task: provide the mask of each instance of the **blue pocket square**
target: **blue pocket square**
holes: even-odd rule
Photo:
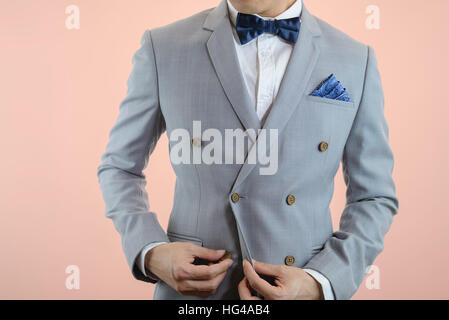
[[[342,87],[339,81],[337,81],[335,77],[332,73],[328,78],[323,81],[310,95],[325,98],[350,102],[351,100],[345,88]]]

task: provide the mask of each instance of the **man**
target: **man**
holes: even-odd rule
[[[383,93],[375,55],[372,48],[356,41],[310,14],[300,0],[223,0],[216,8],[199,13],[189,18],[144,33],[140,48],[133,57],[133,70],[128,81],[128,90],[98,171],[99,179],[106,205],[106,216],[112,219],[122,238],[123,249],[133,274],[139,280],[156,283],[154,299],[348,299],[355,293],[363,278],[366,269],[383,249],[383,240],[399,207],[392,178],[393,155],[388,142],[388,128],[383,112]],[[180,148],[187,161],[171,161],[177,178],[174,203],[166,233],[149,207],[143,171],[160,136],[165,130],[170,139],[170,150],[179,149],[175,137],[188,138],[189,146]],[[246,133],[246,143],[237,145],[235,152],[226,151],[221,162],[188,161],[214,144],[218,137],[198,131],[198,122],[203,129],[226,135],[230,129]],[[347,200],[338,231],[333,231],[329,206],[333,193],[334,179],[342,160]],[[274,133],[266,150],[277,156],[276,171],[262,175],[262,162],[250,161],[266,140],[267,133]],[[239,163],[236,158],[241,150],[245,156],[245,163]]]

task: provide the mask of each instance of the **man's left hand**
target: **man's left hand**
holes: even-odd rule
[[[248,286],[249,286],[259,293],[267,300],[323,300],[323,295],[321,285],[310,275],[300,268],[296,267],[280,265],[275,265],[254,261],[254,269],[247,260],[243,260],[244,277],[238,286],[239,295],[242,300],[261,300],[261,298],[252,295]],[[264,275],[273,276],[276,286],[272,285],[258,275],[258,273]]]

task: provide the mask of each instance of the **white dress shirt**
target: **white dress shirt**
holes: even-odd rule
[[[230,19],[233,27],[234,38],[234,42],[241,70],[244,77],[246,87],[254,105],[254,109],[259,119],[264,122],[277,95],[293,49],[294,44],[290,43],[275,35],[267,33],[263,34],[244,45],[241,45],[235,27],[238,11],[234,8],[229,0],[227,0]],[[304,269],[304,271],[310,274],[322,287],[324,299],[329,300],[334,300],[334,295],[329,280],[320,273],[314,270]],[[157,280],[157,277],[146,270],[145,265],[145,257],[147,252],[156,246],[165,242],[156,242],[148,245],[142,250],[138,260],[138,265],[143,274]],[[302,8],[302,1],[298,0],[285,11],[274,19],[288,19],[300,16]],[[263,19],[273,19],[258,16]]]
[[[263,123],[266,116],[277,95],[285,72],[293,49],[293,44],[284,40],[276,35],[268,33],[263,34],[244,45],[241,45],[235,27],[238,12],[228,0],[229,15],[233,28],[235,46],[242,73],[244,77],[247,89],[254,104],[254,107],[259,118]],[[302,1],[296,1],[291,7],[276,17],[276,19],[287,19],[300,16],[302,5]],[[255,15],[263,19],[272,20],[274,18],[265,18]]]

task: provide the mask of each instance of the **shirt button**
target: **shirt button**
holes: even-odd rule
[[[287,196],[286,200],[288,205],[293,205],[295,203],[296,199],[294,195],[291,194]]]
[[[231,199],[233,203],[235,203],[239,202],[240,198],[239,194],[238,193],[234,193],[231,195]]]
[[[329,146],[327,142],[324,141],[320,143],[319,146],[319,150],[320,152],[324,152],[328,149],[328,145]]]
[[[295,257],[291,255],[287,255],[289,256],[286,256],[284,261],[287,266],[289,266],[293,265],[295,261]]]

